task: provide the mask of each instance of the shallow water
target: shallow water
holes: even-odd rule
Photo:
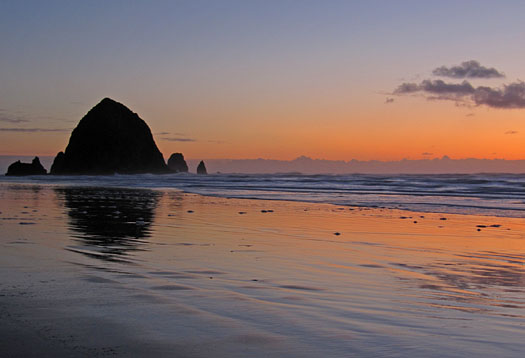
[[[157,175],[140,175],[88,176],[53,176],[15,177],[0,177],[0,182],[27,183],[111,187],[146,188],[155,189],[177,189],[187,192],[212,196],[239,198],[264,199],[325,203],[351,206],[395,208],[416,211],[467,214],[525,218],[525,174],[475,174],[407,175],[310,175],[290,174],[256,175],[234,174],[218,174],[203,176],[188,174],[179,174]]]
[[[440,357],[519,357],[524,350],[525,326],[525,225],[520,219],[461,215],[448,215],[280,201],[244,200],[207,197],[168,190],[13,184],[1,184],[0,188],[1,270],[0,301],[4,312],[16,313],[49,340],[60,340],[63,347],[87,354],[97,348],[97,355],[129,355],[126,336],[135,342],[138,356],[152,351],[161,356],[200,356],[364,357],[429,356]],[[105,328],[93,327],[93,319],[103,319]],[[24,311],[12,309],[13,302]]]

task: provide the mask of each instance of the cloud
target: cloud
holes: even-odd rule
[[[387,97],[385,101],[386,104],[389,104],[394,102],[396,100],[393,98]]]
[[[502,109],[525,108],[525,82],[519,81],[505,85],[501,88],[482,86],[475,87],[465,79],[462,83],[448,83],[441,80],[424,80],[418,84],[416,83],[403,83],[396,88],[393,93],[395,95],[402,95],[419,93],[423,93],[427,100],[452,100],[459,104],[476,105],[478,106],[485,105],[489,107]]]
[[[157,132],[159,133],[155,133],[155,135],[168,135],[171,133],[169,132]]]
[[[490,68],[480,65],[479,61],[472,60],[463,62],[459,65],[450,67],[442,66],[437,68],[432,71],[433,75],[437,76],[453,78],[459,79],[468,78],[502,78],[506,76],[503,73],[494,68]]]
[[[163,137],[159,139],[166,141],[179,142],[196,142],[196,140],[191,138],[175,137]]]
[[[471,117],[475,116],[475,113],[469,113],[465,115],[467,117]]]
[[[510,135],[516,134],[519,132],[517,131],[511,130],[506,132],[503,134]]]
[[[466,80],[459,84],[451,83],[447,83],[442,80],[423,80],[420,84],[412,83],[403,83],[395,89],[394,94],[407,94],[419,92],[424,92],[439,96],[435,98],[430,99],[446,99],[462,97],[473,94],[476,89]],[[445,98],[438,97],[443,95]]]
[[[72,130],[70,129],[56,128],[0,128],[0,132],[68,132]]]
[[[486,105],[495,108],[525,108],[525,82],[520,81],[505,85],[501,88],[494,88],[481,86],[477,88],[473,97],[474,102],[478,105]]]
[[[20,118],[21,117],[14,118],[7,116],[2,113],[4,111],[0,111],[0,118],[0,122],[11,123],[21,123],[30,122],[26,119]]]
[[[417,92],[421,90],[418,84],[414,83],[409,83],[405,82],[400,85],[394,90],[393,94],[408,94]]]
[[[423,156],[431,156],[434,154],[429,152],[428,152],[424,152],[420,154]]]

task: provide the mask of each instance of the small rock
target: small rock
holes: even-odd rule
[[[204,161],[201,161],[198,166],[197,169],[197,174],[202,175],[207,175],[207,170]]]

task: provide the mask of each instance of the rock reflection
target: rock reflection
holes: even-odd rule
[[[146,239],[151,235],[151,224],[154,220],[154,213],[162,193],[156,191],[118,188],[93,188],[72,187],[55,189],[57,196],[67,209],[67,213],[69,217],[69,229],[73,232],[72,236],[78,244],[72,247],[68,247],[68,250],[77,252],[87,256],[107,261],[131,262],[130,253],[134,251],[145,250]]]

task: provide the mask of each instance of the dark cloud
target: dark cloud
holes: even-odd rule
[[[175,137],[163,137],[159,139],[166,141],[181,142],[196,142],[196,140],[191,138]]]
[[[519,131],[510,130],[512,131],[508,131],[503,134],[510,135],[517,134],[518,132]]]
[[[474,94],[475,89],[467,80],[459,84],[451,83],[447,83],[442,80],[423,80],[420,84],[412,83],[404,83],[398,86],[394,92],[394,94],[407,94],[419,92],[423,92],[435,95],[438,97],[430,99],[451,99],[447,97],[456,98]],[[442,98],[439,96],[445,96]]]
[[[394,90],[393,94],[408,94],[417,92],[421,90],[418,84],[414,83],[407,83],[405,82],[400,85]]]
[[[171,133],[169,132],[157,132],[159,133],[155,133],[155,135],[168,135]]]
[[[490,68],[480,65],[479,61],[472,60],[461,63],[461,65],[449,67],[443,66],[437,68],[432,71],[433,75],[439,76],[459,79],[466,78],[502,78],[506,76],[503,73],[494,68]]]
[[[447,83],[441,80],[434,80],[436,81],[428,80],[423,80],[420,85],[421,90],[430,93],[438,95],[446,95],[457,96],[459,97],[468,95],[473,93],[475,89],[468,81],[464,81],[459,84],[451,83]]]
[[[519,81],[505,85],[502,88],[482,86],[475,87],[465,79],[462,83],[448,83],[441,80],[424,80],[418,84],[416,83],[403,83],[394,90],[393,94],[400,95],[420,93],[424,94],[427,100],[452,100],[461,105],[485,105],[489,107],[506,109],[519,108],[525,108],[525,82]]]
[[[525,108],[525,82],[519,81],[508,85],[504,85],[503,88],[494,88],[481,86],[477,88],[473,97],[475,104],[480,105],[486,105],[495,108]]]
[[[70,129],[56,128],[0,128],[1,133],[2,132],[68,132],[72,130]]]
[[[396,100],[393,98],[389,98],[387,97],[385,101],[386,104],[389,104],[394,102]]]

